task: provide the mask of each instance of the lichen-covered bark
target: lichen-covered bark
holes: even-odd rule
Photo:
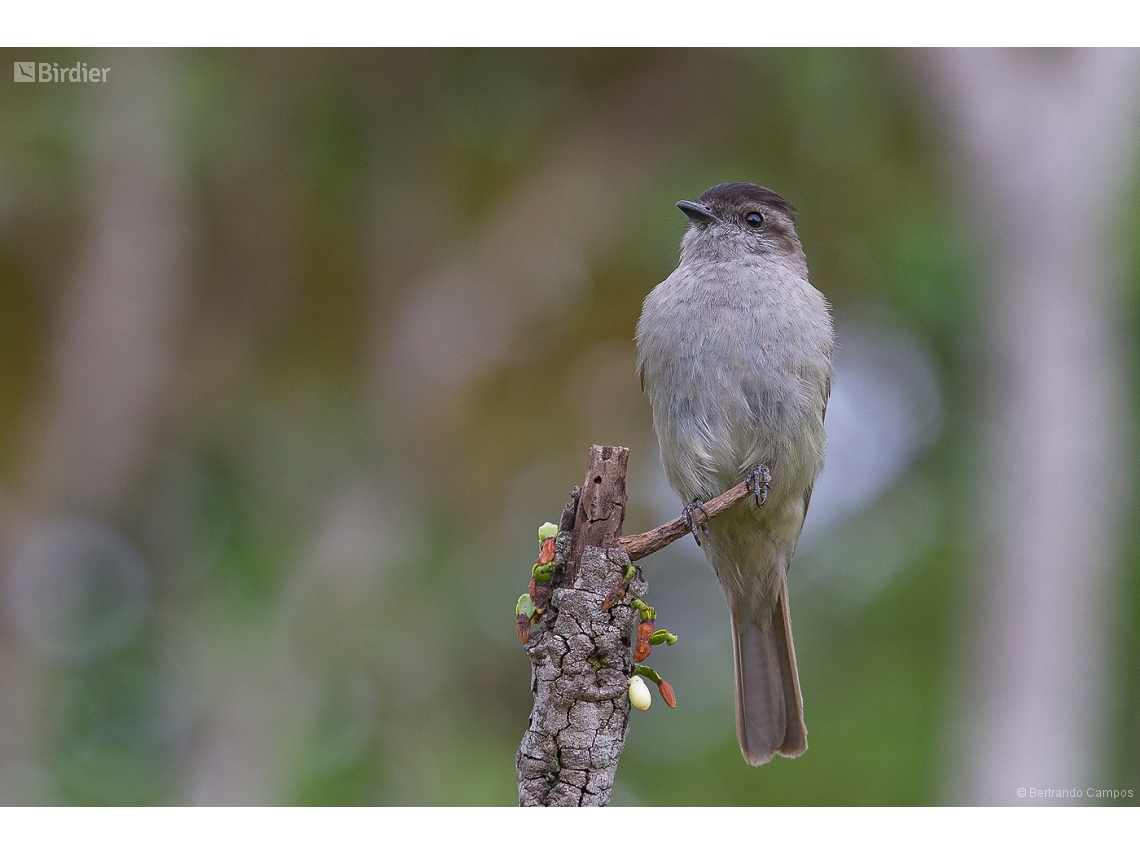
[[[632,644],[641,614],[628,605],[633,598],[645,599],[647,587],[638,570],[630,581],[625,596],[607,612],[601,608],[606,597],[624,578],[631,556],[644,557],[687,533],[688,525],[679,517],[647,533],[622,538],[628,449],[617,446],[591,446],[585,482],[574,490],[560,520],[551,585],[551,601],[538,624],[531,628],[526,648],[532,663],[533,708],[528,729],[516,756],[520,806],[600,806],[608,803],[629,723],[628,683],[633,671]],[[752,493],[746,482],[705,504],[709,519]]]
[[[516,757],[519,780],[519,801],[522,806],[601,806],[608,803],[629,723],[628,683],[633,666],[630,642],[636,631],[638,613],[627,605],[631,597],[644,597],[647,587],[638,573],[630,584],[630,595],[607,612],[600,608],[605,595],[623,579],[628,558],[620,547],[585,546],[572,584],[555,588],[550,606],[533,630],[527,648],[532,664],[532,689],[535,700],[528,728]],[[568,531],[559,535],[559,560],[570,542]]]

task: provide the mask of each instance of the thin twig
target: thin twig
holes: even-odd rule
[[[648,532],[620,537],[618,543],[632,561],[639,560],[661,549],[692,531],[682,517],[678,517]],[[753,493],[746,481],[702,504],[708,519],[712,519]]]

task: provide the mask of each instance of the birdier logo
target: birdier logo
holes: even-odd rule
[[[78,62],[72,67],[60,67],[58,63],[37,62],[25,62],[15,61],[14,66],[14,82],[102,83],[107,81],[110,68],[91,67],[85,62]]]

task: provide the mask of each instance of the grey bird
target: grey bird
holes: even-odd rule
[[[807,736],[790,620],[787,573],[826,451],[824,420],[833,374],[834,331],[828,302],[811,284],[791,205],[772,190],[749,183],[727,183],[710,188],[695,202],[677,202],[691,222],[682,240],[679,267],[646,297],[637,327],[638,373],[650,401],[666,479],[686,504],[685,517],[720,583],[730,611],[735,656],[737,736],[745,760],[753,766],[768,762],[774,754],[795,758],[807,750]],[[756,494],[709,521],[702,518],[702,502],[720,494],[746,479]]]

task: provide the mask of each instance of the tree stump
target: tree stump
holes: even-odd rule
[[[533,711],[516,757],[520,806],[602,806],[608,804],[629,724],[630,704],[628,688],[634,667],[632,649],[641,613],[629,604],[633,598],[645,599],[648,587],[638,570],[630,578],[626,595],[608,611],[601,607],[608,594],[625,580],[629,562],[645,557],[691,531],[679,517],[649,532],[623,537],[621,532],[626,504],[625,479],[629,449],[613,446],[591,446],[586,480],[563,511],[557,537],[550,603],[524,645],[531,660]],[[751,493],[743,483],[704,504],[706,516],[711,519]]]
[[[629,557],[618,544],[625,507],[625,477],[628,448],[592,446],[586,480],[562,515],[557,543],[551,602],[525,646],[532,662],[532,689],[535,701],[528,728],[516,757],[520,805],[581,806],[608,804],[629,723],[630,704],[627,690],[633,667],[631,641],[636,631],[639,613],[624,602],[605,612],[601,607],[606,595],[623,580]],[[630,583],[630,596],[643,597],[647,587],[638,574]]]

